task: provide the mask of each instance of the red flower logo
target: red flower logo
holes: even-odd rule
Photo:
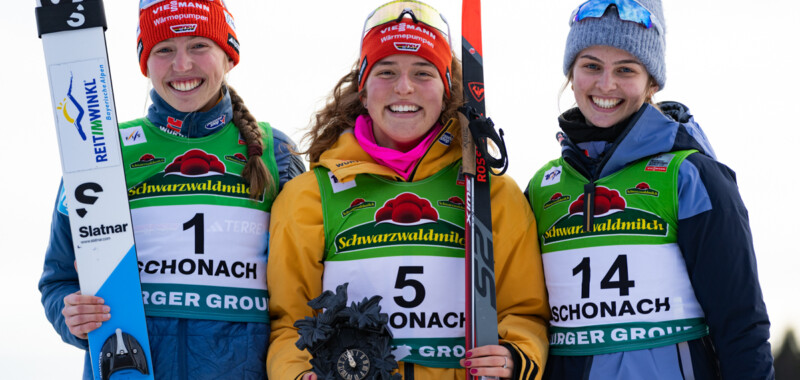
[[[375,214],[375,219],[377,223],[386,222],[391,222],[399,224],[417,224],[429,222],[433,222],[438,220],[438,213],[427,199],[423,199],[412,193],[403,193],[393,199],[388,200]]]
[[[626,207],[626,201],[622,198],[617,190],[612,190],[606,187],[598,186],[595,191],[594,214],[600,216],[615,210],[624,210]],[[570,205],[569,212],[572,215],[582,213],[585,205],[585,194],[581,194],[577,200]]]
[[[173,162],[166,167],[165,173],[179,173],[191,176],[200,176],[210,174],[225,174],[225,166],[216,156],[210,155],[199,149],[193,149],[180,156],[176,157]]]

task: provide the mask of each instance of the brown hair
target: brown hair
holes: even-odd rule
[[[233,111],[233,122],[238,129],[247,146],[247,161],[243,170],[242,175],[250,184],[250,189],[249,194],[251,199],[258,199],[265,190],[270,194],[276,193],[277,187],[269,170],[261,159],[264,147],[261,130],[255,118],[245,105],[243,100],[231,86],[227,86],[230,94]]]
[[[323,109],[315,114],[308,132],[304,135],[303,140],[309,142],[309,148],[299,153],[308,155],[309,162],[318,162],[322,153],[334,145],[343,131],[354,127],[357,117],[369,113],[360,100],[367,95],[366,90],[358,91],[358,62],[356,62],[350,72],[340,79],[329,96]],[[444,109],[439,117],[439,122],[444,123],[457,116],[457,109],[464,104],[463,96],[462,69],[459,60],[453,56],[451,63],[451,76],[452,80],[451,97],[447,98],[445,93],[443,101]]]

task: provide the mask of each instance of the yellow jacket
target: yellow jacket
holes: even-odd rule
[[[267,361],[268,377],[274,380],[299,378],[311,369],[309,352],[298,350],[295,344],[299,337],[297,330],[293,325],[296,321],[315,314],[306,303],[321,294],[325,249],[323,215],[319,186],[313,170],[300,175],[287,183],[273,205],[270,229],[270,245],[268,267],[269,310],[272,328]],[[531,210],[518,185],[508,175],[491,179],[491,199],[499,334],[503,342],[520,361],[517,372],[532,372],[535,364],[539,369],[535,379],[541,379],[548,348],[547,333],[548,307],[535,221]],[[393,170],[376,163],[360,146],[350,130],[342,134],[332,148],[322,154],[318,163],[312,163],[312,167],[321,166],[331,170],[335,176],[343,182],[351,181],[356,175],[368,173],[402,180]],[[461,158],[460,145],[454,143],[447,145],[435,141],[430,149],[420,161],[412,180],[428,178]],[[428,368],[416,365],[414,371],[415,379],[465,379],[465,369]],[[459,123],[453,120],[441,133],[460,134]],[[400,374],[404,373],[404,363],[400,362]]]

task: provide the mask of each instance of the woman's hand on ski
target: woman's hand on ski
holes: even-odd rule
[[[317,380],[317,377],[315,373],[311,372],[303,375],[302,380]]]
[[[83,295],[78,291],[64,297],[64,307],[62,311],[67,326],[72,334],[81,339],[87,339],[88,333],[100,327],[102,323],[110,319],[110,310],[109,306],[105,305],[102,298],[94,296]]]
[[[477,347],[467,352],[466,357],[460,360],[460,364],[469,370],[469,374],[477,377],[482,376],[503,378],[504,379],[513,377],[514,363],[510,351],[505,347],[498,345],[487,345],[485,346]]]

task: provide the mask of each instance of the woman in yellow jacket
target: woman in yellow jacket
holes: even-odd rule
[[[270,379],[316,379],[309,362],[312,355],[295,347],[300,335],[293,323],[316,314],[307,302],[347,281],[350,302],[381,295],[381,311],[388,314],[394,355],[404,379],[463,379],[469,374],[512,379],[540,379],[547,352],[546,324],[548,312],[534,218],[517,184],[507,176],[491,178],[491,198],[499,335],[498,343],[466,350],[464,322],[464,187],[458,176],[461,162],[460,130],[455,111],[462,103],[461,67],[450,48],[447,23],[431,6],[414,1],[393,1],[375,10],[366,21],[359,63],[338,82],[325,108],[317,116],[307,137],[310,142],[308,152],[312,170],[289,182],[274,204],[268,270],[269,305],[272,328],[267,364]]]

